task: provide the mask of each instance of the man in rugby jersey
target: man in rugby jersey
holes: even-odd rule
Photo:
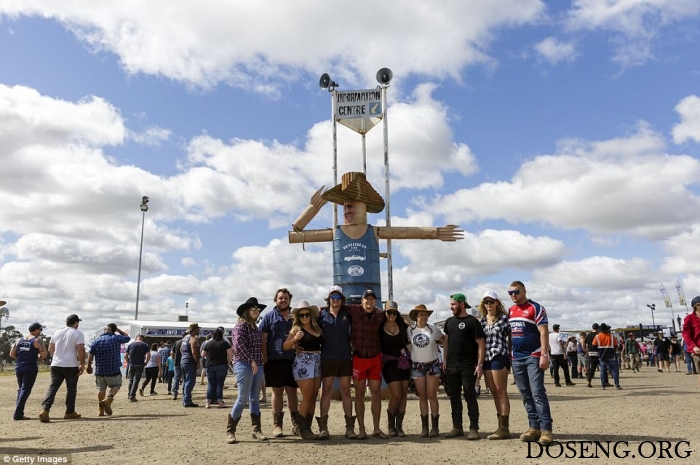
[[[543,445],[548,445],[553,441],[551,412],[547,395],[544,384],[545,373],[549,367],[549,340],[548,321],[546,311],[542,305],[527,298],[525,285],[519,281],[512,281],[508,293],[514,303],[509,310],[509,318],[512,336],[512,372],[528,415],[529,429],[519,437],[524,441],[538,441]]]

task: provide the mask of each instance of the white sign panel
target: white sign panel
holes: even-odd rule
[[[336,103],[335,108],[335,117],[337,120],[346,119],[382,117],[382,112],[381,89],[364,90],[335,92]]]

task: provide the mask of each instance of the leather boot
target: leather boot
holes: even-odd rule
[[[498,423],[499,425],[497,430],[492,434],[486,437],[487,439],[494,440],[506,439],[510,439],[509,422],[509,415],[500,415],[498,419]]]
[[[298,411],[290,411],[291,420],[292,424],[292,435],[299,436],[300,434],[300,422],[301,418],[298,413]]]
[[[421,419],[422,428],[420,438],[425,438],[429,437],[429,428],[428,415],[420,415]]]
[[[398,437],[402,438],[407,436],[403,430],[403,420],[405,415],[405,411],[403,412],[397,412],[396,417],[396,430]]]
[[[387,411],[388,427],[388,436],[392,437],[396,437],[398,434],[397,435],[396,424],[396,415],[391,413],[388,409]]]
[[[326,416],[316,417],[319,428],[319,434],[318,439],[325,440],[329,439],[330,435],[328,429],[328,415],[324,415]]]
[[[108,396],[104,402],[104,409],[105,413],[107,416],[111,416],[113,412],[112,408],[112,404],[114,400],[114,396]]]
[[[345,429],[345,437],[349,439],[357,439],[358,437],[354,430],[355,416],[348,416],[346,415],[344,416],[346,424]]]
[[[439,420],[440,416],[439,414],[437,415],[432,415],[431,418],[431,428],[428,437],[437,437],[439,434]]]
[[[227,429],[226,434],[227,432],[227,444],[235,444],[237,441],[235,435],[236,430],[238,422],[239,422],[241,417],[235,420],[234,420],[230,414],[228,416]]]
[[[301,416],[300,414],[295,412],[296,413],[299,432],[299,434],[303,439],[308,440],[313,440],[317,439],[317,436],[311,432],[310,427],[310,422],[312,418],[312,414],[309,414],[305,417]]]
[[[279,438],[284,436],[283,431],[283,424],[284,412],[279,412],[281,413],[273,414],[274,424],[273,433],[273,437]]]
[[[250,414],[251,418],[252,426],[252,438],[258,440],[265,441],[269,439],[262,433],[261,426],[261,420],[259,415]]]

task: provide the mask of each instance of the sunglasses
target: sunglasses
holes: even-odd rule
[[[332,294],[328,297],[332,300],[342,300],[343,297],[341,295],[337,294]]]
[[[487,305],[495,304],[496,301],[491,299],[484,299],[483,302],[486,306]]]
[[[259,312],[260,310],[260,308],[258,307],[252,307],[249,309],[250,311]]]
[[[520,289],[515,289],[517,290],[509,290],[508,293],[511,296],[516,295],[516,296],[520,294]]]
[[[397,314],[397,312],[395,311],[387,311],[386,314],[388,316],[396,316]]]
[[[299,317],[300,319],[303,318],[310,318],[311,316],[311,314],[309,313],[299,313]]]

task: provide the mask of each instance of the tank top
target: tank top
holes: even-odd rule
[[[17,354],[15,368],[15,372],[24,372],[38,370],[38,365],[37,365],[39,350],[34,346],[35,336],[30,339],[26,339],[22,338],[17,344]]]
[[[299,343],[303,350],[309,352],[315,352],[320,351],[324,339],[323,334],[318,336],[314,336],[306,331],[302,327],[303,336]]]
[[[190,363],[194,363],[194,359],[191,348],[190,344],[190,340],[191,336],[187,335],[182,339],[181,348],[181,354],[182,352],[180,363],[182,365]]]

